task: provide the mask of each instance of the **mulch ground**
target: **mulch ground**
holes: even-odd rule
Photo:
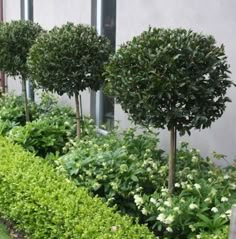
[[[14,225],[15,224],[7,220],[5,220],[1,218],[0,217],[0,222],[6,226],[12,239],[24,239],[25,237],[24,238],[24,233],[16,229],[16,226]]]

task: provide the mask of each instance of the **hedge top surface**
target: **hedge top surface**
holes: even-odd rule
[[[66,93],[70,96],[84,90],[88,87],[94,90],[98,90],[103,82],[102,72],[104,71],[104,62],[107,61],[112,49],[109,40],[103,36],[99,36],[93,27],[80,24],[76,25],[72,23],[68,23],[60,27],[55,27],[47,33],[40,36],[30,51],[28,63],[31,70],[32,77],[35,81],[36,86],[44,88],[51,91],[55,91],[60,95]]]
[[[32,239],[52,238],[75,239],[79,238],[86,239],[154,239],[153,234],[144,226],[136,225],[132,225],[131,219],[125,216],[123,217],[106,206],[100,199],[90,197],[85,189],[77,187],[63,175],[56,173],[52,167],[47,162],[40,158],[35,157],[30,153],[26,152],[19,146],[11,144],[5,138],[0,138],[0,210],[3,215],[10,219],[15,221]]]
[[[116,97],[118,103],[120,103],[125,112],[129,113],[134,122],[145,126],[150,124],[158,128],[170,128],[175,127],[182,133],[190,133],[191,128],[201,129],[210,126],[213,121],[220,117],[225,109],[225,103],[231,101],[225,95],[228,88],[233,84],[229,77],[229,67],[223,45],[217,46],[215,39],[211,36],[196,33],[191,30],[179,29],[161,29],[151,28],[147,31],[145,31],[139,36],[135,37],[130,41],[122,45],[106,67],[107,89],[108,93]]]
[[[36,39],[42,31],[42,28],[38,24],[31,21],[10,21],[12,22],[1,23],[0,26],[0,69],[9,75],[14,77],[18,76],[26,78],[29,74],[28,67],[26,63],[27,61],[27,57],[29,50]]]

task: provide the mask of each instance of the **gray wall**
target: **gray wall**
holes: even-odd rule
[[[3,13],[4,21],[9,22],[7,21],[15,20],[19,20],[21,16],[20,15],[20,0],[4,0],[3,3]],[[22,93],[21,92],[21,86],[20,81],[17,77],[15,80],[11,78],[7,77],[6,78],[6,86],[8,90],[16,92],[18,94]]]
[[[225,46],[232,73],[232,80],[236,75],[236,49],[235,45],[236,39],[236,35],[235,31],[236,25],[236,13],[235,15],[236,4],[236,0],[207,0],[203,1],[195,0],[150,0],[146,1],[142,0],[117,0],[117,48],[122,43],[130,39],[134,36],[139,34],[150,26],[155,27],[163,27],[174,28],[179,27],[186,28],[190,28],[196,31],[208,34],[212,34],[220,45],[222,42]],[[215,122],[210,129],[200,131],[193,131],[191,137],[185,137],[180,139],[180,141],[189,141],[193,147],[199,148],[206,155],[210,155],[213,150],[228,155],[229,160],[236,157],[236,129],[235,125],[236,115],[236,94],[235,89],[229,89],[228,93],[233,102],[227,105],[227,108],[222,118]],[[116,105],[116,118],[120,123],[122,127],[127,127],[129,124],[127,120],[127,115],[124,114],[118,105]],[[167,147],[169,139],[166,130],[160,134],[162,146]]]
[[[71,0],[67,1],[63,0],[34,0],[34,21],[39,23],[43,28],[49,30],[55,26],[59,26],[68,22],[81,23],[90,25],[91,21],[91,1],[85,0]],[[83,114],[90,115],[90,95],[89,91],[85,91],[80,95],[82,95],[83,109]],[[60,97],[60,103],[70,105],[74,107],[74,99],[70,100],[65,94],[64,96]]]

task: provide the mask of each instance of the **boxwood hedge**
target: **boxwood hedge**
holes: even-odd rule
[[[46,162],[43,159],[36,157],[32,154],[24,151],[20,146],[12,144],[4,138],[0,137],[0,213],[6,218],[14,221],[20,229],[25,231],[27,238],[36,239],[40,239],[44,238],[51,239],[123,239],[155,239],[154,235],[144,226],[133,224],[131,219],[114,212],[113,209],[107,207],[100,199],[91,197],[86,190],[82,188],[78,188],[63,175],[59,174]]]

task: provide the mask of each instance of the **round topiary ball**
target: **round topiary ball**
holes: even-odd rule
[[[139,36],[135,37],[130,41],[122,45],[106,67],[106,87],[109,94],[115,96],[117,101],[130,116],[134,122],[145,126],[150,125],[158,128],[162,128],[166,127],[170,129],[174,127],[183,134],[193,128],[199,129],[209,127],[211,123],[221,116],[226,108],[225,104],[231,100],[225,96],[228,88],[233,84],[229,77],[229,67],[223,45],[218,46],[214,38],[210,36],[183,29],[161,29],[151,28]]]
[[[60,27],[55,27],[47,33],[41,35],[31,49],[29,54],[28,63],[32,77],[37,87],[43,88],[52,91],[56,92],[60,95],[67,93],[70,97],[84,90],[88,87],[97,91],[103,82],[102,74],[104,70],[104,62],[107,61],[112,49],[109,40],[103,36],[99,36],[93,27],[80,24],[76,25],[72,23],[68,23]]]

